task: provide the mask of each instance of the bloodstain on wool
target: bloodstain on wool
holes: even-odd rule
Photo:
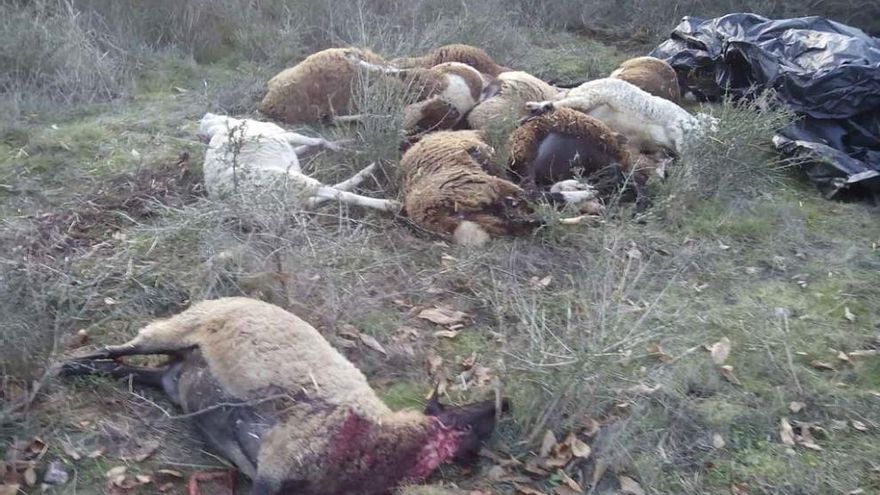
[[[415,482],[423,481],[442,463],[453,458],[461,443],[464,432],[445,426],[439,419],[433,418],[434,424],[430,427],[429,434],[425,444],[416,455],[416,462],[405,478]]]

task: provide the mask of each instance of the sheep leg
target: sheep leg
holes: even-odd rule
[[[124,378],[131,377],[135,384],[162,389],[163,385],[163,379],[170,366],[159,368],[138,367],[126,365],[115,361],[102,359],[77,359],[63,364],[60,372],[60,376],[74,376],[98,374],[110,375],[115,378]]]
[[[292,145],[297,146],[296,151],[299,156],[299,150],[306,147],[320,149],[326,149],[332,151],[341,151],[341,145],[353,142],[352,140],[348,140],[330,141],[324,138],[315,138],[292,132],[285,133],[286,140]]]
[[[375,198],[360,195],[345,191],[341,191],[327,186],[322,186],[312,193],[316,196],[312,198],[306,203],[310,206],[315,206],[329,200],[335,200],[342,203],[351,204],[358,206],[391,212],[400,210],[402,205],[398,201]]]
[[[355,187],[359,186],[363,182],[370,176],[371,176],[376,167],[376,163],[371,163],[371,164],[348,179],[332,186],[332,188],[341,191],[349,191]]]

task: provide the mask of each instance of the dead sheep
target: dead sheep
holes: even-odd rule
[[[473,462],[482,442],[490,436],[495,426],[496,400],[456,407],[443,406],[434,397],[424,412],[409,410],[393,412],[375,393],[360,370],[331,346],[315,328],[285,309],[254,299],[235,297],[200,302],[175,316],[146,325],[133,339],[66,362],[61,369],[62,376],[104,374],[132,380],[135,385],[158,387],[191,418],[211,447],[253,480],[250,495],[333,495],[345,493],[376,495],[388,493],[400,484],[421,482],[445,461]],[[156,354],[168,356],[167,363],[158,367],[140,367],[124,364],[121,357]],[[191,493],[198,492],[197,478],[191,479]],[[508,400],[502,399],[499,414],[509,408]]]
[[[427,135],[404,153],[400,163],[405,212],[415,223],[433,233],[450,238],[461,245],[480,245],[494,237],[523,234],[536,226],[528,210],[524,191],[513,183],[503,178],[492,175],[483,168],[491,162],[495,152],[476,131],[442,131]]]
[[[331,48],[312,54],[296,65],[281,72],[269,80],[267,93],[258,106],[259,111],[271,119],[291,124],[316,124],[338,116],[351,114],[352,109],[351,100],[354,82],[358,72],[352,60],[363,60],[377,64],[383,63],[382,57],[366,49],[360,48]]]
[[[371,165],[347,180],[333,186],[327,186],[302,172],[298,157],[320,148],[337,150],[339,145],[320,138],[314,138],[287,131],[276,124],[207,113],[200,121],[199,138],[208,144],[203,169],[205,187],[209,197],[216,199],[235,194],[254,199],[265,193],[273,193],[276,187],[292,186],[300,191],[305,198],[305,205],[312,206],[331,200],[384,211],[398,211],[401,205],[396,201],[363,196],[349,192],[369,177],[375,167]]]
[[[542,223],[532,212],[531,202],[537,199],[556,200],[566,203],[578,203],[592,199],[596,195],[593,190],[559,191],[546,195],[529,193],[507,179],[505,170],[494,163],[495,150],[485,142],[485,136],[480,131],[467,130],[463,131],[442,131],[428,134],[404,153],[399,168],[404,196],[405,212],[416,224],[430,232],[448,238],[461,245],[481,245],[493,238],[527,233]]]
[[[514,121],[527,115],[525,103],[529,101],[537,101],[552,100],[559,94],[559,90],[553,86],[530,74],[520,71],[501,72],[484,90],[480,101],[467,116],[468,125],[473,129],[489,131],[506,122]]]
[[[632,164],[625,137],[613,131],[604,123],[583,113],[567,108],[560,108],[554,111],[527,119],[511,135],[508,142],[510,154],[509,169],[526,191],[536,190],[539,186],[551,186],[569,179],[582,179],[596,189],[600,198],[608,198],[628,185],[634,188],[636,203],[643,206],[646,199],[644,193],[645,175],[632,171]]]
[[[456,62],[441,63],[430,68],[399,69],[388,65],[375,64],[362,60],[354,60],[363,70],[399,78],[405,82],[414,103],[408,104],[404,110],[403,125],[404,130],[411,134],[454,128],[478,102],[484,87],[484,81],[480,73],[471,66]]]
[[[559,108],[571,108],[588,114],[602,121],[615,131],[625,135],[633,148],[644,152],[655,152],[662,148],[677,154],[681,151],[687,139],[692,139],[706,130],[713,130],[717,128],[717,120],[705,114],[692,115],[676,104],[662,98],[656,97],[628,82],[614,78],[604,78],[582,84],[554,100],[528,102],[525,107],[534,113],[540,113]]]
[[[452,62],[467,64],[482,73],[490,77],[497,77],[500,73],[511,70],[496,63],[486,51],[474,46],[463,44],[452,44],[439,47],[422,56],[392,59],[391,64],[399,68],[429,68],[443,63]]]
[[[620,79],[628,82],[655,96],[666,99],[674,103],[678,103],[681,97],[677,74],[671,65],[660,59],[648,56],[631,58],[623,62],[609,77]]]

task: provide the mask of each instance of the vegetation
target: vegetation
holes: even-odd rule
[[[592,447],[589,457],[570,464],[566,475],[585,488],[598,479],[595,493],[613,493],[628,476],[647,493],[872,493],[880,490],[880,366],[878,324],[880,223],[866,205],[826,201],[772,150],[771,132],[793,117],[765,101],[705,108],[720,118],[720,132],[688,149],[665,182],[652,184],[653,208],[635,220],[625,206],[614,207],[598,222],[578,226],[550,225],[530,237],[496,241],[479,251],[445,245],[402,220],[331,205],[307,213],[284,202],[257,205],[213,202],[204,197],[200,182],[203,147],[193,136],[204,111],[251,115],[269,77],[316,49],[357,43],[389,56],[418,53],[447,42],[481,45],[501,63],[550,79],[569,82],[605,75],[627,56],[639,55],[683,14],[708,15],[745,8],[772,15],[823,13],[810,3],[677,2],[672,9],[650,1],[609,9],[601,2],[412,1],[135,0],[11,0],[0,3],[0,105],[6,116],[0,132],[0,445],[4,460],[23,459],[17,477],[30,466],[18,448],[46,449],[33,464],[40,480],[52,460],[60,460],[72,479],[55,493],[153,493],[166,482],[176,494],[185,490],[176,474],[221,465],[162,397],[106,380],[58,381],[50,367],[74,348],[128,339],[146,321],[179,311],[194,300],[245,294],[287,307],[311,322],[363,369],[373,385],[393,407],[418,406],[437,382],[454,403],[491,396],[496,389],[512,399],[514,410],[489,448],[498,454],[469,477],[446,471],[436,481],[493,493],[515,493],[514,483],[555,494],[570,487],[556,471],[523,482],[527,469],[501,460],[538,458],[548,429],[562,441],[572,431]],[[356,140],[345,153],[320,154],[304,166],[327,183],[377,160],[385,173],[364,192],[393,195],[399,120],[375,118],[358,127],[297,130]],[[377,84],[358,89],[356,100],[373,115],[392,114],[404,97],[397,88]],[[107,472],[122,466],[151,480],[125,488],[108,483]],[[439,307],[461,323],[440,326],[422,313]],[[870,24],[880,15],[840,19]],[[837,2],[820,4],[835,15]],[[783,421],[793,429],[788,444]]]

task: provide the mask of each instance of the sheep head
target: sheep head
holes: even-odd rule
[[[497,417],[511,409],[509,399],[503,398],[500,402],[500,412],[496,400],[490,400],[459,406],[449,406],[440,403],[436,391],[424,410],[425,414],[437,418],[442,425],[450,430],[465,433],[458,438],[457,447],[451,460],[460,464],[470,464],[476,460],[482,443],[488,439],[494,431]]]

